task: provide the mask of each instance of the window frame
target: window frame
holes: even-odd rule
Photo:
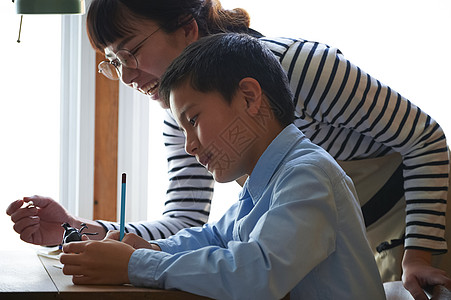
[[[60,186],[60,202],[71,214],[92,220],[93,214],[94,168],[95,102],[95,53],[90,44],[86,34],[86,15],[64,15],[62,19],[62,45],[61,68],[61,117]]]
[[[97,172],[103,172],[95,169],[96,161],[96,155],[95,141],[99,142],[100,137],[96,137],[96,89],[100,89],[96,84],[96,53],[92,48],[86,33],[86,15],[67,15],[62,17],[61,98],[61,129],[60,184],[60,202],[71,214],[92,220],[96,215],[94,211],[95,201],[94,197],[96,188],[102,193],[102,183],[96,186],[95,177]],[[127,198],[126,215],[127,221],[147,219],[148,138],[149,108],[149,99],[123,84],[119,84],[118,131],[110,133],[117,136],[117,150],[117,182],[120,182],[120,176],[122,172],[127,172]],[[110,205],[120,207],[120,184],[117,184],[117,199],[103,199],[102,203],[96,203],[103,206]],[[120,212],[117,208],[116,213],[118,220]],[[101,214],[100,218],[105,219]]]

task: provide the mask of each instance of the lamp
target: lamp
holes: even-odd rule
[[[16,5],[16,13],[21,15],[19,31],[19,36],[17,42],[20,43],[20,37],[22,26],[23,14],[84,14],[85,10],[85,5],[84,0],[12,0]]]
[[[84,14],[85,8],[84,0],[15,0],[17,14]]]

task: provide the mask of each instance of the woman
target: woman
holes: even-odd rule
[[[405,249],[402,264],[404,286],[418,299],[426,299],[420,287],[430,284],[445,284],[451,286],[450,281],[439,269],[431,267],[431,255],[446,252],[444,232],[449,166],[447,145],[443,131],[435,121],[406,99],[364,72],[344,58],[339,50],[319,43],[287,38],[268,38],[249,28],[249,17],[245,11],[239,9],[231,11],[223,10],[219,2],[212,0],[156,0],[150,1],[128,0],[93,0],[88,13],[88,33],[94,49],[105,53],[108,60],[99,65],[100,71],[110,79],[117,79],[158,101],[158,88],[159,80],[170,63],[187,45],[206,35],[227,31],[248,33],[257,37],[274,52],[287,72],[294,95],[298,119],[294,122],[311,140],[325,149],[338,160],[355,182],[362,206],[371,245],[383,254],[374,253],[381,267],[382,278],[386,280],[400,279],[403,244]],[[148,240],[167,237],[184,227],[201,225],[207,221],[213,190],[213,179],[209,173],[184,151],[184,137],[171,115],[167,113],[164,132],[168,156],[170,180],[163,219],[157,221],[126,224],[128,230]],[[115,224],[103,221],[94,222],[70,216],[59,204],[48,198],[32,197],[24,201],[33,200],[33,207],[20,208],[24,200],[14,201],[7,210],[15,223],[15,229],[25,241],[40,244],[55,244],[60,242],[62,223],[68,222],[74,227],[85,221],[92,231],[99,231],[102,238],[107,230],[117,228]],[[388,262],[381,257],[396,257],[400,260],[383,267]],[[39,210],[39,218],[30,218]]]

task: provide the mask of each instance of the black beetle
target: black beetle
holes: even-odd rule
[[[70,224],[66,222],[61,225],[65,230],[63,237],[63,244],[75,241],[80,241],[82,240],[82,236],[83,234],[90,235],[96,235],[99,233],[82,233],[82,231],[86,228],[88,228],[86,224],[84,223],[81,224],[82,228],[81,226],[80,230],[70,226]]]

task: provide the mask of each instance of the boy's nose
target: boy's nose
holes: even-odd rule
[[[197,144],[194,139],[190,138],[190,140],[187,135],[185,145],[185,149],[186,153],[187,153],[194,156],[196,153],[198,148]]]

